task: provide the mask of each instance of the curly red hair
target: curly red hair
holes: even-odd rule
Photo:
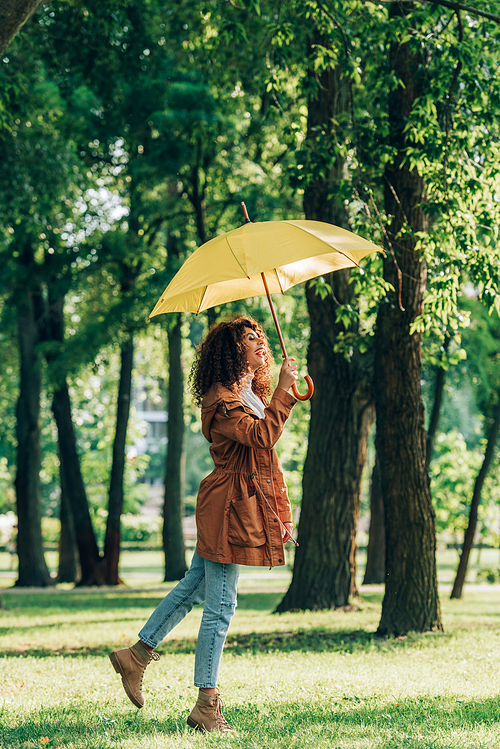
[[[273,358],[266,335],[260,325],[250,317],[238,317],[232,320],[222,321],[212,326],[204,339],[197,348],[196,358],[190,374],[190,387],[195,401],[200,407],[203,398],[215,383],[220,383],[233,389],[237,392],[241,379],[248,371],[248,364],[246,356],[246,347],[243,341],[245,329],[250,328],[263,340],[265,349],[265,364],[256,370],[252,383],[252,390],[259,396],[269,396],[272,391],[272,382],[271,367],[273,363]]]

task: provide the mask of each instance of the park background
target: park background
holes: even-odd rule
[[[355,269],[320,278],[275,300],[289,350],[317,384],[312,401],[297,404],[278,447],[298,525],[300,547],[283,570],[245,570],[222,678],[232,721],[243,731],[242,746],[497,747],[500,573],[500,522],[497,437],[500,426],[499,167],[498,3],[486,9],[448,0],[414,2],[199,0],[40,3],[4,0],[0,4],[2,58],[0,100],[0,558],[2,666],[1,739],[6,746],[190,746],[219,740],[189,736],[183,723],[198,616],[163,646],[160,671],[148,673],[148,710],[132,713],[102,657],[121,642],[131,645],[142,620],[185,569],[194,543],[193,511],[198,484],[211,467],[187,381],[196,346],[210,324],[227,315],[250,314],[265,326],[278,364],[281,351],[262,297],[195,315],[173,314],[147,322],[148,312],[194,247],[242,223],[242,199],[254,221],[300,218],[327,221],[357,232],[386,248]]]

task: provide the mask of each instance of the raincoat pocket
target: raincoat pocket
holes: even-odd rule
[[[231,501],[228,529],[228,542],[234,545],[244,547],[257,547],[263,545],[266,541],[266,537],[260,510],[257,501],[256,494],[248,497],[244,496],[234,497]]]

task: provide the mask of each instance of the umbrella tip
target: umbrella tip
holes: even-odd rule
[[[245,219],[245,223],[251,223],[245,203],[242,201],[241,203]]]

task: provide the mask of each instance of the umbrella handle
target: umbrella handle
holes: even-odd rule
[[[312,396],[314,392],[314,384],[312,379],[308,374],[304,378],[308,387],[307,391],[304,395],[300,394],[296,385],[296,384],[292,385],[292,391],[294,396],[297,400],[304,401],[309,400]]]
[[[283,353],[283,357],[287,359],[287,353],[283,337],[280,328],[278,319],[274,308],[264,271],[261,275],[263,283],[269,303],[271,311],[273,317]],[[308,387],[307,391],[303,396],[298,390],[296,384],[292,384],[292,391],[295,398],[300,401],[305,401],[310,399],[314,392],[314,384],[312,379],[309,375],[305,375],[305,380]],[[247,211],[245,207],[245,216]]]

